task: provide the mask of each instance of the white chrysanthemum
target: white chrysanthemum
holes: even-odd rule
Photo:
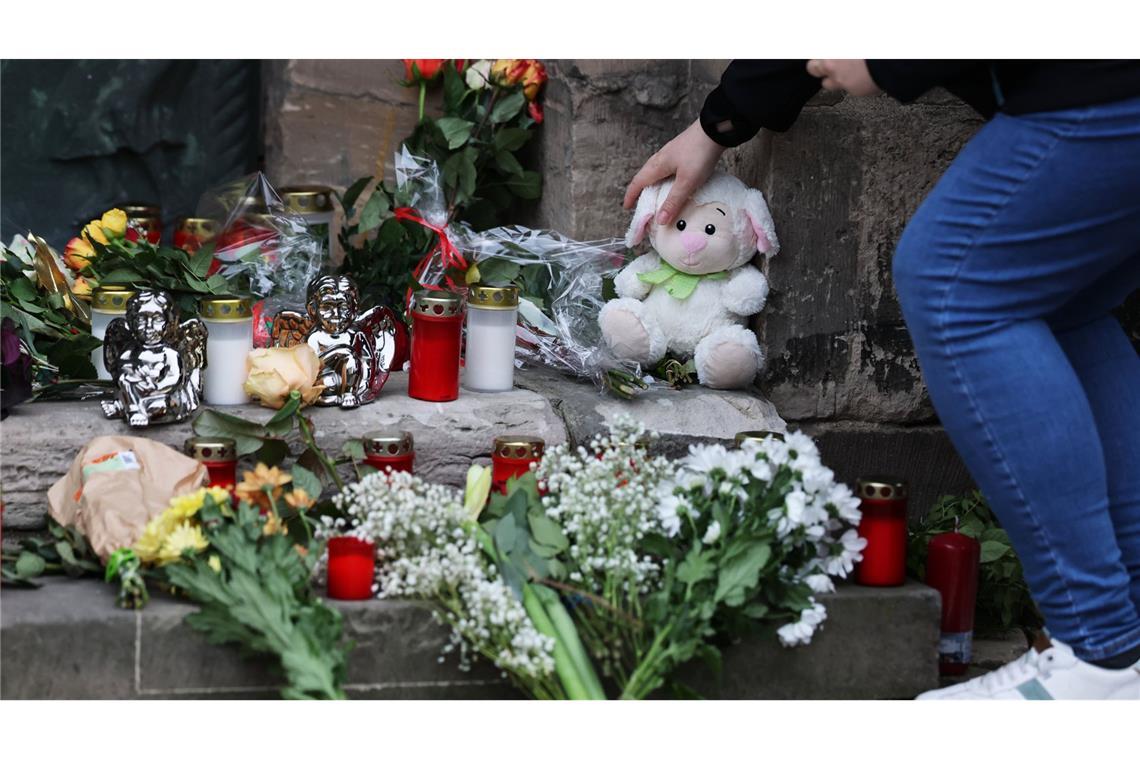
[[[820,573],[805,576],[804,581],[814,593],[820,594],[834,592],[835,588],[833,581],[826,574]]]
[[[715,543],[719,538],[721,534],[721,527],[719,521],[714,519],[711,522],[705,534],[702,538],[702,543],[709,545]]]
[[[777,629],[777,635],[784,646],[789,647],[809,644],[816,630],[826,618],[826,609],[821,605],[813,601],[813,605],[802,612],[798,620],[787,624]]]

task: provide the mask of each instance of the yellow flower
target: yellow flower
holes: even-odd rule
[[[93,241],[105,245],[109,242],[107,237],[104,233],[98,220],[93,220],[85,227],[82,234],[83,238],[89,242]]]
[[[298,511],[302,511],[307,509],[315,504],[315,500],[307,494],[303,488],[294,487],[291,492],[284,497],[287,504]]]
[[[292,476],[276,467],[269,468],[263,463],[258,463],[253,471],[246,471],[243,475],[243,482],[237,485],[236,490],[239,497],[263,509],[269,509],[270,501],[267,489],[271,494],[274,501],[279,500],[283,492],[283,487],[292,481]]]
[[[476,465],[472,465],[467,472],[464,502],[465,509],[470,519],[477,520],[483,509],[489,496],[492,483],[492,468]]]
[[[99,223],[102,231],[107,237],[114,238],[122,238],[125,234],[127,226],[127,215],[121,210],[116,208],[108,211],[103,214]]]
[[[143,533],[132,548],[142,563],[152,564],[156,562],[168,532],[167,521],[164,519],[166,512],[152,519],[147,523]]]
[[[183,521],[168,535],[159,552],[158,559],[159,564],[165,564],[180,560],[186,551],[200,552],[209,546],[200,526],[193,525],[188,521]]]
[[[171,515],[171,519],[177,521],[188,519],[194,516],[204,506],[206,497],[210,496],[215,504],[219,505],[228,501],[229,493],[226,489],[217,486],[206,488],[201,488],[191,493],[172,497],[168,511]]]
[[[247,363],[249,370],[244,386],[246,392],[260,401],[263,406],[280,409],[293,390],[300,391],[303,405],[312,404],[321,394],[324,388],[316,383],[320,369],[320,361],[313,349],[306,342],[287,348],[277,347],[253,350],[248,354]]]
[[[222,566],[220,558],[216,555],[211,555],[208,560],[208,564],[210,568],[214,570],[215,573],[222,573]]]
[[[262,531],[264,536],[270,536],[276,533],[287,534],[287,528],[284,522],[274,513],[269,513]]]

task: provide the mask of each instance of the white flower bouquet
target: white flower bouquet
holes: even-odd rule
[[[694,658],[719,659],[713,638],[763,624],[773,625],[782,644],[807,644],[827,613],[815,596],[833,589],[831,577],[844,577],[859,559],[863,543],[856,533],[858,500],[822,464],[812,440],[798,433],[729,451],[722,446],[696,446],[679,462],[651,456],[645,443],[654,436],[626,417],[585,447],[555,446],[532,473],[511,482],[505,495],[494,494],[484,510],[482,493],[464,504],[458,492],[399,473],[371,475],[336,497],[347,517],[327,522],[326,533],[343,532],[373,541],[378,548],[378,595],[433,600],[463,651],[476,651],[500,667],[528,694],[542,698],[644,698],[663,687],[677,667]]]

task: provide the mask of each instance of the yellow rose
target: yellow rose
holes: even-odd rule
[[[125,234],[127,226],[127,217],[124,211],[116,208],[108,211],[102,215],[100,222],[101,231],[108,237],[113,238],[122,238]]]
[[[72,238],[65,248],[64,255],[64,263],[70,269],[76,272],[82,271],[96,256],[96,252],[90,243],[86,240],[80,237]]]
[[[255,349],[248,354],[247,365],[249,369],[244,388],[249,395],[259,400],[263,406],[280,410],[293,390],[300,391],[303,405],[311,404],[320,396],[323,388],[316,385],[321,363],[312,348],[304,342],[289,348],[275,348]]]
[[[106,246],[109,241],[103,231],[99,221],[93,220],[85,227],[82,233],[83,238],[89,242],[94,241]]]

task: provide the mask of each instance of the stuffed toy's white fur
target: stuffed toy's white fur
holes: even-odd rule
[[[614,282],[619,297],[605,304],[598,317],[605,342],[618,357],[648,366],[657,362],[668,352],[694,358],[699,382],[713,388],[740,388],[751,384],[764,365],[764,355],[755,334],[746,328],[747,318],[764,308],[769,289],[767,279],[751,262],[756,252],[772,257],[780,248],[764,195],[730,175],[717,172],[697,190],[671,225],[659,225],[655,219],[672,185],[672,179],[643,189],[625,240],[629,247],[637,245],[648,235],[653,250],[635,259],[618,274]]]

